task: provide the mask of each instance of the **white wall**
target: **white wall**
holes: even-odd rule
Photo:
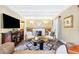
[[[63,40],[67,42],[71,42],[74,43],[79,44],[79,7],[77,5],[73,6],[75,5],[72,6],[66,10],[62,12],[59,16],[61,16],[60,20],[61,24],[61,30],[62,38],[59,40]],[[73,15],[73,27],[71,28],[64,28],[64,18],[69,16],[72,15]]]
[[[53,19],[53,30],[55,33],[57,39],[58,39],[59,27],[58,19],[57,17],[54,21]]]

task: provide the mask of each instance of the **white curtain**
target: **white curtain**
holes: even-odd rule
[[[58,19],[55,19],[53,22],[53,30],[55,33],[57,40],[58,38],[58,34],[59,26]]]

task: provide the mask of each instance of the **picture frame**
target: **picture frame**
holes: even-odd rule
[[[64,28],[73,28],[73,15],[71,15],[69,16],[64,18]]]

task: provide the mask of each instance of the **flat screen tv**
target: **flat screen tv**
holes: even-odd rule
[[[13,17],[6,14],[3,14],[3,28],[20,28],[20,20]]]

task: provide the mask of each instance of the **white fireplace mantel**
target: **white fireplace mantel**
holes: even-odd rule
[[[42,35],[45,35],[45,28],[33,28],[33,33],[35,36],[36,31],[42,31]]]

